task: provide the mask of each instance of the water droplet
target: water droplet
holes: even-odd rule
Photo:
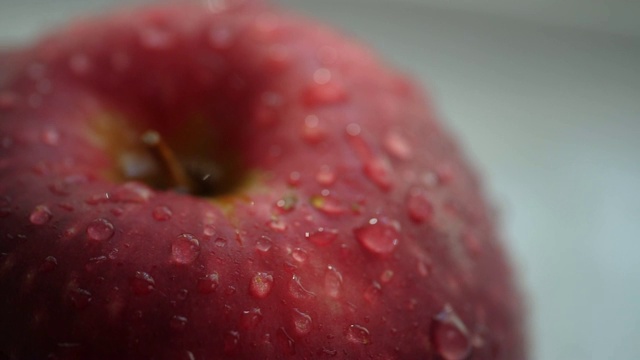
[[[412,151],[408,141],[403,136],[396,132],[390,132],[386,137],[384,141],[384,145],[387,151],[392,155],[399,159],[405,160],[409,159],[412,155]]]
[[[297,186],[299,185],[301,180],[301,176],[300,172],[296,171],[294,171],[290,173],[287,179],[288,184],[292,186]]]
[[[253,308],[250,310],[243,311],[241,318],[241,324],[243,328],[249,330],[254,328],[262,321],[263,317],[260,308]]]
[[[204,294],[209,294],[215,291],[219,284],[219,276],[217,272],[212,272],[214,273],[209,274],[198,279],[197,284],[197,289],[199,293]]]
[[[216,238],[214,241],[215,246],[220,247],[225,247],[227,243],[227,240],[219,237],[220,238]]]
[[[346,329],[345,334],[346,340],[352,343],[363,345],[367,345],[371,343],[371,338],[369,330],[365,327],[356,324],[352,324]]]
[[[110,201],[110,194],[108,193],[103,192],[101,193],[95,194],[86,199],[85,202],[86,203],[90,205],[95,205],[103,203]]]
[[[31,223],[37,225],[41,225],[46,224],[50,220],[52,216],[51,212],[47,206],[43,205],[39,205],[34,209],[30,215],[29,219]]]
[[[308,253],[304,250],[300,248],[296,248],[291,253],[294,260],[299,263],[304,263],[307,261],[308,257]]]
[[[76,288],[72,290],[71,289],[69,294],[69,298],[74,307],[78,309],[83,309],[87,307],[92,301],[92,295],[89,291],[80,288]]]
[[[170,320],[170,326],[172,330],[177,331],[183,331],[188,323],[188,319],[184,316],[174,315]]]
[[[431,340],[436,351],[446,360],[462,360],[467,359],[471,352],[471,345],[468,332],[466,326],[453,310],[451,306],[447,305],[434,319],[431,330]]]
[[[216,25],[210,29],[208,39],[211,47],[217,50],[224,50],[230,48],[234,41],[234,34],[231,29],[227,27],[223,27]]]
[[[327,131],[320,124],[318,116],[314,115],[309,115],[305,117],[303,126],[302,131],[302,136],[304,140],[311,144],[316,144],[324,140],[327,135]]]
[[[190,234],[181,234],[173,241],[171,249],[171,258],[172,262],[177,264],[186,265],[191,264],[199,255],[200,251],[200,247],[199,240]]]
[[[270,293],[272,289],[274,280],[272,275],[268,273],[262,272],[257,272],[251,280],[249,288],[250,294],[258,299],[262,299],[267,297]]]
[[[286,355],[291,356],[296,354],[295,346],[295,342],[291,336],[287,333],[285,329],[281,327],[278,330],[276,334],[276,338],[282,351]]]
[[[42,142],[47,145],[52,146],[56,146],[58,145],[60,140],[60,136],[57,130],[53,129],[47,129],[42,132],[41,137]]]
[[[134,277],[131,278],[130,283],[131,288],[134,294],[139,295],[146,295],[152,292],[155,288],[155,280],[149,274],[145,272],[137,271]]]
[[[153,218],[158,221],[166,221],[171,219],[173,214],[170,208],[166,206],[159,206],[155,207],[152,213]]]
[[[335,299],[340,298],[342,294],[343,278],[340,272],[336,268],[332,266],[328,266],[325,273],[324,284],[325,291],[328,296]]]
[[[296,308],[293,308],[292,318],[296,334],[301,336],[309,333],[312,329],[312,320],[310,316]]]
[[[365,299],[366,300],[370,303],[373,303],[377,301],[381,294],[382,290],[381,285],[377,282],[374,281],[370,286],[368,286],[363,295]]]
[[[348,94],[343,86],[334,82],[329,82],[325,84],[318,84],[314,82],[314,83],[307,87],[303,94],[303,101],[306,106],[310,107],[314,107],[328,105],[332,105],[345,102],[348,98]]]
[[[392,270],[388,269],[386,269],[380,276],[380,280],[384,283],[389,283],[392,279],[394,275],[394,273]]]
[[[364,167],[364,172],[380,189],[384,191],[388,191],[392,188],[393,184],[392,176],[393,172],[390,163],[386,160],[382,158],[378,157],[373,157],[366,161]]]
[[[308,290],[302,285],[301,280],[295,273],[289,283],[289,292],[294,298],[299,299],[308,299],[314,297],[315,295],[314,293]]]
[[[61,196],[69,195],[74,188],[89,181],[89,179],[84,175],[79,174],[73,175],[68,176],[61,180],[55,182],[49,186],[49,190],[53,193],[57,195],[63,195]]]
[[[321,185],[326,186],[330,186],[334,184],[337,178],[336,174],[331,167],[327,165],[322,165],[320,169],[316,175],[316,181]]]
[[[339,200],[335,198],[330,196],[319,195],[315,195],[310,198],[311,204],[314,208],[319,210],[326,214],[331,215],[338,215],[343,214],[346,210]]]
[[[424,190],[418,189],[412,189],[409,193],[406,204],[409,216],[414,222],[418,223],[422,223],[428,221],[432,218],[434,211],[433,207],[431,203]]]
[[[140,204],[145,203],[154,195],[154,191],[145,185],[140,183],[133,182],[129,182],[117,188],[113,193],[111,199],[116,202],[131,203],[136,203]]]
[[[290,212],[294,209],[296,205],[298,200],[296,195],[291,193],[289,193],[284,195],[282,199],[281,199],[276,202],[276,206],[280,213],[285,213]]]
[[[203,234],[207,237],[212,237],[217,234],[215,225],[211,224],[206,224],[205,226],[204,224]]]
[[[271,220],[266,224],[273,230],[279,232],[283,232],[286,230],[287,226],[281,219],[275,218]]]
[[[359,124],[355,123],[351,123],[346,126],[345,130],[348,135],[354,137],[359,136],[361,132],[361,128]]]
[[[47,256],[42,262],[40,265],[39,270],[42,272],[47,273],[52,271],[56,269],[58,265],[58,263],[57,259],[53,256]]]
[[[332,243],[337,237],[338,231],[334,229],[319,228],[316,232],[310,233],[309,232],[305,233],[305,238],[314,244],[320,246],[326,246]]]
[[[267,253],[271,248],[272,247],[272,243],[270,239],[269,238],[265,236],[261,236],[257,241],[255,246],[256,250],[263,253]]]
[[[417,268],[418,272],[422,277],[426,277],[429,276],[430,272],[430,268],[429,265],[422,261],[419,261],[417,264]]]
[[[354,230],[355,237],[364,248],[374,254],[385,256],[394,252],[398,245],[400,235],[397,229],[393,226],[377,221],[377,219],[371,219],[369,223],[361,227]]]
[[[239,332],[235,331],[228,331],[228,332],[224,334],[224,353],[227,355],[231,355],[235,354],[238,348],[240,340],[240,336]]]
[[[114,226],[109,220],[103,218],[99,218],[90,222],[86,230],[89,239],[95,241],[104,241],[109,239],[113,236],[115,231]]]
[[[69,68],[75,75],[79,76],[83,76],[87,74],[91,71],[92,67],[91,61],[87,55],[82,53],[74,54],[69,60]]]

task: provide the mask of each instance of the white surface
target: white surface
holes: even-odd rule
[[[601,359],[637,359],[640,348],[640,217],[640,44],[633,22],[637,1],[607,0],[584,0],[574,13],[570,5],[578,5],[578,0],[555,1],[549,0],[530,1],[530,5],[516,5],[499,0],[466,1],[414,0],[368,1],[360,0],[280,0],[343,28],[377,47],[392,62],[414,75],[429,87],[443,115],[485,175],[486,183],[501,209],[509,243],[529,293],[533,358],[542,360]],[[108,1],[77,1],[0,0],[0,43],[24,41],[52,24],[95,7],[103,7]],[[432,3],[435,7],[410,3]]]

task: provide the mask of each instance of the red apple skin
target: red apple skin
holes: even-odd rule
[[[526,359],[523,304],[495,226],[494,216],[473,170],[435,116],[423,93],[402,75],[381,62],[367,48],[323,26],[258,2],[212,2],[207,5],[158,5],[76,23],[15,54],[0,88],[0,359]],[[239,164],[244,172],[231,182],[251,179],[209,199],[160,190],[115,176],[124,157],[122,147],[131,132],[155,129],[180,151],[197,153],[221,163]],[[118,116],[128,126],[108,125]]]

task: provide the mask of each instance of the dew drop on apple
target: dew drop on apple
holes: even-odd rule
[[[156,220],[161,222],[170,220],[172,218],[173,214],[170,208],[166,206],[158,206],[153,209],[152,213],[152,217]]]
[[[108,220],[103,218],[99,218],[90,222],[86,230],[87,235],[90,240],[97,241],[101,242],[110,239],[114,235],[115,229],[113,224]]]
[[[34,209],[30,215],[29,219],[32,224],[37,225],[43,225],[47,223],[51,219],[52,215],[52,214],[48,207],[44,205],[39,205]]]
[[[251,308],[253,309],[243,311],[241,317],[241,326],[245,329],[249,330],[253,329],[262,321],[263,317],[261,309],[257,308]]]
[[[368,224],[354,230],[354,234],[357,240],[365,249],[374,254],[384,256],[388,255],[394,252],[398,245],[400,236],[398,230],[392,225],[379,222],[377,219],[371,219]]]
[[[180,234],[173,242],[171,248],[171,258],[172,262],[177,264],[186,265],[191,264],[199,256],[200,250],[200,245],[199,240],[190,234]]]
[[[185,316],[174,315],[170,320],[169,324],[172,330],[177,331],[183,331],[186,327],[188,320]]]
[[[330,81],[324,84],[319,84],[315,82],[308,86],[303,93],[303,101],[306,106],[311,107],[326,106],[345,102],[348,98],[348,94],[344,87],[334,81]]]
[[[343,279],[342,275],[336,268],[332,266],[328,266],[325,272],[324,281],[324,285],[325,293],[330,297],[336,299],[342,297],[343,285]]]
[[[266,298],[270,293],[272,289],[274,281],[273,277],[271,274],[264,272],[257,272],[253,277],[250,282],[249,291],[251,295],[259,299]]]
[[[373,283],[366,288],[363,295],[366,301],[370,303],[375,303],[378,299],[380,296],[382,292],[382,288],[380,284],[378,282],[374,281]]]
[[[315,295],[314,293],[308,290],[302,285],[300,277],[294,274],[291,279],[289,283],[289,292],[293,297],[297,299],[301,299],[305,300],[314,297]]]
[[[412,155],[412,150],[410,146],[408,141],[403,136],[396,132],[389,132],[385,138],[384,143],[385,149],[393,156],[399,159],[405,160],[409,159]]]
[[[155,281],[151,275],[145,272],[137,271],[135,275],[131,278],[130,283],[131,289],[135,295],[146,295],[151,293],[155,288]]]
[[[79,288],[71,290],[69,294],[69,298],[74,307],[78,309],[83,309],[87,307],[92,301],[92,294],[87,290]]]
[[[215,247],[216,246],[221,248],[226,246],[227,242],[227,240],[223,238],[219,237],[214,240]]]
[[[410,191],[406,201],[407,210],[410,218],[417,223],[423,223],[428,221],[432,218],[434,211],[431,202],[424,191],[420,189],[414,189]]]
[[[57,268],[58,264],[58,260],[53,256],[47,256],[41,263],[39,269],[41,272],[46,273],[54,271]]]
[[[272,242],[268,237],[264,236],[261,236],[257,241],[255,246],[256,250],[262,253],[268,253],[272,246]]]
[[[418,274],[423,277],[428,277],[431,272],[430,270],[430,266],[426,263],[423,261],[418,261],[417,266]]]
[[[345,335],[346,339],[350,342],[356,344],[362,345],[366,345],[371,343],[371,338],[369,330],[365,327],[355,324],[353,324],[346,328]]]
[[[367,160],[364,165],[364,171],[367,177],[381,189],[384,191],[388,191],[392,188],[393,184],[392,175],[393,171],[389,162],[385,159],[378,157],[374,157]]]
[[[431,329],[431,340],[435,349],[441,357],[447,360],[462,360],[467,359],[471,352],[471,344],[468,332],[465,325],[455,312],[451,306],[447,305],[434,319]]]
[[[315,195],[310,198],[310,202],[313,207],[318,210],[328,215],[338,215],[343,214],[346,210],[340,201],[331,196]]]
[[[205,276],[199,278],[196,285],[197,291],[201,294],[209,294],[215,291],[219,284],[219,275],[216,271]]]
[[[308,259],[308,254],[306,250],[299,248],[295,248],[291,253],[292,256],[295,261],[301,264],[305,263]]]
[[[332,229],[319,228],[316,232],[305,232],[305,238],[312,243],[319,246],[326,246],[332,243],[337,237],[337,231]]]
[[[321,185],[326,186],[330,186],[334,184],[337,178],[335,171],[329,166],[327,165],[322,165],[316,175],[316,181]]]
[[[311,332],[312,328],[312,318],[307,314],[294,307],[292,315],[293,324],[295,329],[296,334],[301,336],[306,335]]]
[[[133,182],[129,182],[118,187],[112,194],[111,199],[116,202],[131,203],[136,203],[140,204],[148,202],[150,198],[154,195],[154,191],[145,185],[140,183]]]

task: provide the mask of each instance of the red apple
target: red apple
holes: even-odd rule
[[[87,20],[57,31],[3,63],[0,97],[0,359],[322,359],[526,359],[521,300],[495,227],[493,216],[472,169],[435,116],[423,93],[402,75],[382,63],[367,48],[323,26],[255,1],[220,1],[203,4],[158,5]]]

